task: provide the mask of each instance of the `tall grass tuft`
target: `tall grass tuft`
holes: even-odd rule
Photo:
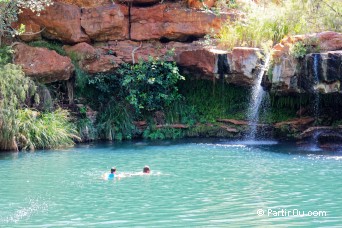
[[[228,21],[226,25],[222,27],[218,37],[222,45],[231,50],[235,46],[242,46],[261,47],[261,44],[270,40],[275,44],[288,35],[292,35],[318,32],[326,30],[342,32],[342,1],[338,0],[282,0],[276,4],[271,1],[264,1],[259,4],[252,3],[244,7],[245,15],[243,19],[235,22]]]
[[[136,132],[137,129],[133,123],[134,117],[134,111],[130,110],[128,105],[123,102],[117,102],[111,101],[107,106],[100,114],[97,119],[97,128],[102,137],[109,140],[116,140],[131,139]]]
[[[77,133],[76,128],[70,121],[68,110],[58,109],[53,112],[45,113],[41,113],[28,109],[23,109],[19,111],[17,117],[18,132],[17,137],[21,147],[25,150],[26,149],[34,150],[35,149],[47,149],[65,147],[74,145],[74,140],[79,140]]]

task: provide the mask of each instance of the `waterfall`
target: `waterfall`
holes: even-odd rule
[[[314,110],[315,126],[316,125],[318,124],[319,112],[319,105],[320,101],[319,92],[317,89],[317,84],[318,86],[319,80],[319,68],[320,54],[314,54],[313,67],[313,75],[314,83],[313,87],[314,87],[316,86],[316,89],[314,88],[314,102],[313,106]],[[315,132],[314,132],[312,140],[313,140],[314,147],[317,149],[319,132],[318,133],[317,128]]]
[[[314,54],[313,72],[314,73],[313,77],[314,81],[314,87],[315,85],[317,86],[319,82],[319,67],[320,55],[318,54]],[[317,124],[319,113],[319,101],[320,103],[319,96],[319,92],[316,87],[316,89],[314,89],[314,110],[315,120]]]
[[[250,140],[254,140],[257,132],[257,126],[259,118],[260,109],[262,106],[263,101],[268,93],[264,91],[261,85],[262,80],[263,76],[269,65],[270,59],[270,54],[268,54],[265,59],[265,62],[257,76],[254,86],[252,87],[252,91],[250,99],[248,111],[247,115],[248,119],[249,131],[248,136],[247,134],[246,139]]]

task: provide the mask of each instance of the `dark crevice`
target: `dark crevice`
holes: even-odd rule
[[[171,42],[171,40],[165,37],[162,37],[158,40],[162,43],[167,43]]]
[[[191,43],[195,41],[198,41],[200,39],[198,37],[191,35],[186,37],[185,37],[182,39],[181,40],[182,42],[187,43]]]
[[[80,8],[80,28],[81,32],[87,36],[88,36],[89,39],[91,44],[95,43],[93,42],[95,41],[91,40],[85,29],[82,27],[82,16],[85,10],[84,8]]]
[[[178,41],[184,43],[191,43],[195,41],[198,41],[199,39],[198,37],[190,35],[191,36],[186,36],[175,39],[170,39],[166,37],[162,37],[158,40],[162,43],[168,43],[172,41]]]
[[[217,68],[217,72],[219,75],[220,79],[223,79],[225,74],[228,74],[230,71],[229,65],[228,63],[227,54],[218,54]]]

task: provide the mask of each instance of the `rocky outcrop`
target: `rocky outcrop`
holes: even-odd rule
[[[73,46],[65,45],[64,44],[63,48],[69,56],[75,55],[74,56],[74,58],[81,61],[86,60],[91,61],[89,60],[94,60],[99,57],[99,54],[94,47],[87,43],[80,43]]]
[[[24,10],[24,12],[20,14],[20,21],[26,24],[25,21],[30,21],[30,23],[34,23],[39,26],[42,31],[42,36],[49,39],[53,39],[68,43],[73,43],[86,42],[90,41],[89,37],[82,31],[81,24],[81,11],[78,6],[72,5],[57,2],[48,7],[38,15],[28,10]]]
[[[221,26],[229,16],[228,14],[224,13],[218,16],[212,13],[207,13],[203,11],[192,10],[183,7],[177,3],[166,3],[147,7],[133,7],[131,10],[131,39],[141,41],[141,40],[162,39],[184,41],[198,37],[202,37],[207,34],[218,31]]]
[[[254,79],[256,78],[259,66],[261,62],[261,54],[260,49],[256,48],[240,47],[234,47],[232,52],[228,54],[228,61],[230,70],[230,74],[225,79],[230,83],[241,85],[249,85],[253,84]]]
[[[304,64],[301,66],[299,74],[300,75],[299,82],[302,88],[308,91],[316,91],[322,93],[332,93],[341,91],[340,86],[342,79],[342,51],[335,51],[320,53],[307,54],[303,60]]]
[[[43,48],[32,47],[21,43],[19,43],[14,46],[14,63],[22,66],[24,71],[26,75],[41,82],[48,83],[63,80],[68,80],[72,75],[74,68],[69,57],[62,56],[53,51]]]
[[[94,47],[86,43],[82,43],[72,46],[64,46],[64,48],[69,55],[75,55],[79,60],[79,64],[83,70],[89,73],[106,72],[114,70],[122,63],[131,63],[139,61],[139,59],[146,60],[151,56],[153,57],[176,61],[183,73],[193,77],[211,79],[222,77],[230,83],[240,85],[251,85],[256,77],[260,61],[259,54],[259,49],[251,48],[236,48],[230,53],[223,50],[219,50],[209,46],[204,46],[202,41],[197,41],[190,43],[173,42],[165,43],[154,41],[135,42],[126,40],[127,41],[112,41],[98,44]]]
[[[299,139],[301,144],[313,144],[313,143],[317,146],[322,148],[334,150],[337,148],[341,149],[342,145],[342,128],[341,126],[337,127],[323,126],[317,126],[315,127],[310,127],[308,128],[299,135],[298,138]]]
[[[84,32],[88,35],[91,40],[96,41],[121,40],[129,39],[129,29],[128,8],[127,6],[115,4],[110,5],[84,9],[82,9],[81,26]]]
[[[125,40],[129,39],[138,41],[147,40],[174,40],[183,41],[192,40],[209,34],[216,33],[227,18],[234,19],[238,13],[233,11],[224,13],[217,15],[211,12],[190,9],[185,7],[180,3],[171,3],[155,4],[148,7],[141,7],[138,5],[154,4],[155,0],[139,0],[133,1],[137,5],[111,3],[105,0],[98,1],[58,0],[53,5],[48,7],[38,15],[25,9],[18,19],[23,23],[32,25],[34,32],[41,31],[44,38],[59,40],[66,43],[75,43],[95,41],[104,41]],[[25,40],[30,40],[27,36]]]
[[[279,122],[274,125],[276,129],[277,128],[279,129],[281,128],[288,127],[292,129],[298,130],[302,130],[308,127],[308,125],[312,124],[313,123],[315,119],[311,117],[305,117],[301,118],[294,119],[287,121]]]
[[[303,90],[307,92],[312,92],[317,91],[323,93],[331,93],[340,91],[340,80],[342,76],[340,67],[341,61],[341,51],[336,51],[342,49],[342,33],[330,32],[322,32],[322,33],[303,35],[299,35],[285,38],[278,44],[273,47],[273,58],[275,63],[272,72],[272,90],[283,93],[296,92]],[[305,47],[312,50],[316,49],[316,53],[309,54],[301,59],[295,59],[290,52],[292,46],[299,41],[301,41]]]

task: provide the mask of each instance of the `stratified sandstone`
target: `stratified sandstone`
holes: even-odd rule
[[[82,10],[81,25],[85,33],[89,36],[91,40],[97,41],[120,40],[124,40],[129,38],[129,26],[128,11],[128,7],[123,5],[114,4],[112,5],[102,6],[93,8],[83,9]]]
[[[25,11],[19,15],[19,19],[24,23],[29,20],[40,26],[40,30],[42,30],[42,35],[49,39],[54,39],[62,41],[62,42],[71,43],[87,42],[90,41],[89,37],[82,31],[81,26],[81,11],[78,6],[55,2],[53,5],[48,7],[38,15],[28,10]]]
[[[74,68],[69,57],[62,56],[58,54],[54,51],[43,48],[32,47],[25,44],[19,43],[14,46],[14,63],[22,66],[24,71],[26,75],[32,78],[44,83],[48,83],[63,80],[68,80],[72,75]]]
[[[211,13],[184,8],[179,3],[167,3],[163,4],[160,4],[149,7],[133,7],[131,10],[131,40],[144,40],[159,39],[163,38],[171,40],[175,40],[184,41],[191,38],[202,37],[205,35],[217,32],[228,16],[227,14],[216,15]]]

